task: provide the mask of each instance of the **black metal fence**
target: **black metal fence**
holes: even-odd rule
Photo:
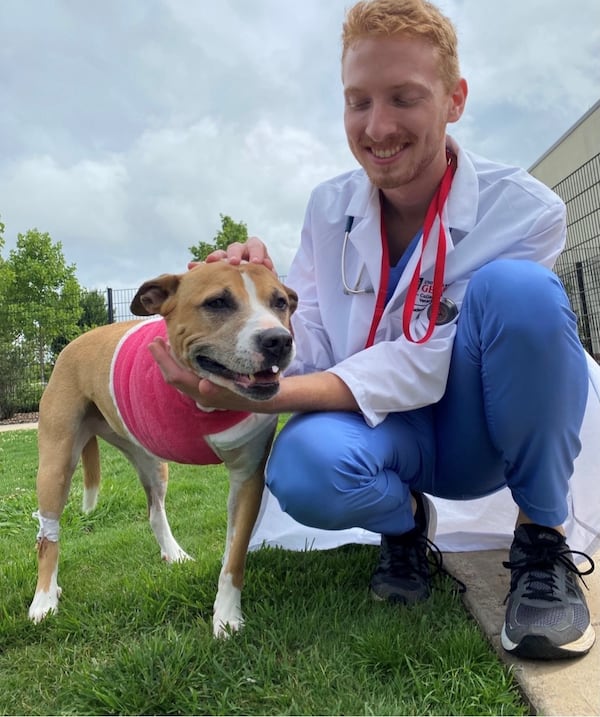
[[[82,311],[79,306],[67,306],[63,303],[60,311],[36,310],[32,306],[0,304],[0,419],[10,418],[14,413],[36,411],[40,397],[52,370],[56,357],[60,351],[77,333],[78,328],[73,318]]]
[[[568,233],[567,246],[557,261],[555,270],[563,283],[579,320],[579,329],[580,337],[585,348],[595,359],[600,361],[600,152],[553,188],[566,204]]]
[[[109,319],[109,323],[113,323],[135,319],[141,318],[132,314],[129,308],[137,289],[117,289],[107,288],[106,292],[107,310]]]

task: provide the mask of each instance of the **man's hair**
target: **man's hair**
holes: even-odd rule
[[[457,48],[458,42],[454,25],[436,6],[426,0],[360,0],[347,11],[342,32],[342,60],[350,47],[358,40],[365,37],[401,35],[426,39],[438,52],[440,76],[447,90],[451,92],[460,78],[460,73]]]

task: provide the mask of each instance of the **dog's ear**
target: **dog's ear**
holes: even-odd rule
[[[284,285],[283,285],[288,297],[289,304],[289,308],[290,316],[294,313],[298,305],[298,296],[296,292],[292,289]]]
[[[181,279],[180,275],[164,274],[152,280],[145,282],[138,290],[130,305],[130,311],[137,316],[147,316],[159,314],[166,300],[175,294],[179,285]]]

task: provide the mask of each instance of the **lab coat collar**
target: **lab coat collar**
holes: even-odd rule
[[[379,204],[379,191],[370,181],[363,169],[357,171],[360,173],[360,180],[356,189],[350,198],[346,211],[346,216],[350,216],[359,219],[369,215],[372,210],[371,208]]]
[[[457,155],[457,167],[447,203],[447,213],[449,227],[466,233],[472,230],[476,223],[479,198],[479,184],[477,174],[472,161],[469,156],[452,137],[446,136],[447,147]]]

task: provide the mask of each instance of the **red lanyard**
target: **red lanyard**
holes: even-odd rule
[[[448,162],[446,170],[438,189],[430,204],[425,217],[421,253],[408,289],[403,312],[403,332],[408,341],[419,344],[425,343],[431,336],[435,327],[444,286],[444,278],[447,240],[442,218],[442,212],[448,196],[456,168],[456,158],[454,154],[448,153]],[[420,280],[421,264],[436,215],[439,220],[439,230],[433,281],[433,286],[428,328],[424,336],[417,340],[410,333],[410,323],[415,306]]]
[[[413,343],[425,343],[432,335],[438,316],[443,287],[446,251],[446,235],[442,220],[442,212],[448,196],[457,164],[455,155],[447,152],[448,163],[445,173],[437,190],[428,208],[424,222],[421,254],[409,286],[403,312],[403,331],[407,340]],[[431,305],[429,324],[426,334],[419,340],[414,339],[410,332],[410,321],[415,307],[420,278],[421,264],[425,249],[430,237],[431,229],[436,216],[439,217],[439,230]],[[365,348],[373,345],[376,331],[385,307],[389,276],[389,251],[382,206],[381,211],[381,224],[382,258],[380,276],[380,284],[373,318]]]

